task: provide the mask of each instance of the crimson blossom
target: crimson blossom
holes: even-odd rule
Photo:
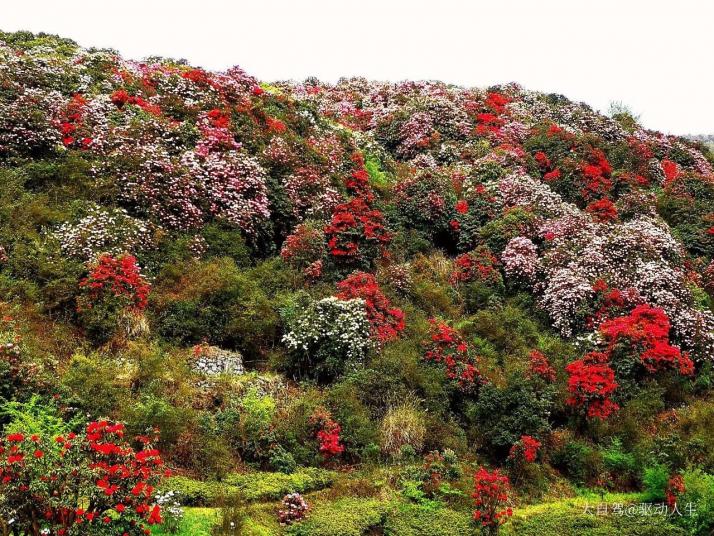
[[[107,297],[117,298],[129,309],[140,312],[146,308],[148,296],[151,286],[141,274],[135,257],[131,255],[122,255],[116,258],[108,254],[103,254],[91,269],[89,275],[80,282],[79,286],[87,292],[86,300],[79,308],[90,308]]]
[[[634,308],[630,314],[608,320],[600,326],[600,331],[608,344],[608,350],[612,352],[624,346],[639,354],[640,361],[648,373],[653,373],[668,369],[677,371],[680,375],[691,375],[694,371],[694,364],[687,353],[682,353],[679,348],[671,345],[669,341],[671,326],[669,319],[664,310],[645,304],[641,304]]]
[[[619,409],[618,405],[610,399],[618,385],[615,379],[614,371],[609,365],[607,353],[590,352],[581,359],[571,363],[566,367],[566,371],[569,375],[568,384],[568,389],[570,396],[566,401],[568,405],[584,409],[587,418],[605,419]]]
[[[465,391],[472,390],[480,380],[480,373],[476,365],[476,361],[470,354],[467,343],[457,331],[443,322],[435,319],[430,319],[431,329],[430,341],[425,344],[424,360],[441,364],[446,368],[446,377],[450,380],[454,381],[459,389]]]
[[[341,300],[348,300],[359,298],[364,300],[368,320],[370,324],[373,337],[382,343],[396,338],[405,327],[404,314],[401,309],[392,307],[388,299],[381,291],[374,275],[363,272],[355,272],[337,285],[339,292],[336,297]]]
[[[141,450],[134,450],[125,437],[124,424],[104,421],[90,422],[82,432],[53,436],[13,432],[0,441],[0,493],[3,497],[0,513],[4,519],[15,519],[14,526],[24,534],[31,535],[79,536],[89,533],[123,536],[138,536],[151,534],[148,526],[162,523],[161,507],[153,501],[155,487],[163,476],[168,476],[159,453],[151,444],[156,438],[140,437],[136,439],[142,444]]]
[[[497,469],[491,472],[481,466],[474,476],[475,491],[472,495],[475,505],[475,509],[473,513],[473,519],[482,526],[483,530],[488,534],[496,534],[500,525],[506,522],[513,513],[512,508],[506,506],[509,499],[508,494],[510,490],[509,478]]]

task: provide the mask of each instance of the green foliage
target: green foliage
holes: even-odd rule
[[[331,471],[315,468],[300,468],[291,474],[256,471],[243,474],[234,473],[227,476],[222,482],[212,481],[205,482],[182,476],[174,476],[167,479],[161,485],[162,490],[172,490],[178,492],[186,505],[199,506],[217,505],[222,497],[228,497],[238,494],[248,501],[280,500],[284,495],[294,492],[303,493],[322,489],[329,486],[334,482],[336,474]]]
[[[562,471],[577,484],[581,485],[595,481],[600,475],[602,471],[602,459],[600,453],[590,445],[582,441],[576,440],[567,440],[565,444],[555,450],[552,455],[552,461],[553,465]]]
[[[418,505],[398,503],[389,510],[384,526],[384,536],[458,536],[472,534],[473,528],[471,517],[468,513],[459,512],[443,507],[435,509]]]
[[[319,505],[311,512],[306,520],[292,526],[286,531],[289,536],[361,536],[369,533],[370,529],[376,529],[382,525],[385,517],[384,505],[379,500],[371,499],[342,498],[332,503]]]
[[[513,375],[503,388],[489,383],[482,387],[477,400],[466,405],[466,415],[471,426],[470,433],[481,441],[486,449],[493,454],[505,458],[511,446],[519,440],[522,435],[530,435],[537,438],[542,437],[550,428],[549,418],[552,406],[552,392],[541,392],[530,382],[520,375]]]
[[[662,502],[665,498],[665,492],[670,475],[670,471],[664,464],[656,464],[645,468],[642,477],[643,486],[646,500],[654,502]]]
[[[5,434],[20,433],[27,435],[38,434],[45,434],[51,437],[66,434],[77,428],[83,422],[78,416],[66,422],[54,403],[38,396],[33,396],[25,403],[13,401],[3,404],[0,414],[7,423],[4,427]]]
[[[690,469],[683,472],[684,487],[686,491],[677,498],[678,506],[683,515],[676,518],[677,523],[686,529],[689,534],[700,535],[711,534],[714,527],[714,475],[705,473],[699,469]],[[691,512],[688,510],[691,505]]]

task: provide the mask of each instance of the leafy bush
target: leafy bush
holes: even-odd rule
[[[657,464],[645,468],[642,477],[643,486],[645,493],[646,500],[656,502],[664,501],[665,497],[665,493],[670,476],[670,470],[665,466],[661,464]]]
[[[377,500],[369,499],[344,498],[331,503],[318,505],[313,509],[308,518],[303,522],[290,527],[286,533],[291,536],[360,536],[382,525],[385,517],[384,505]]]

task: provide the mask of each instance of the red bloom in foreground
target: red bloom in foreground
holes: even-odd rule
[[[460,214],[465,214],[467,213],[469,209],[468,202],[464,200],[460,200],[456,203],[455,208],[456,212]]]
[[[475,491],[472,495],[475,506],[472,518],[484,527],[494,529],[505,522],[513,513],[511,508],[506,506],[509,499],[510,483],[508,477],[495,470],[490,472],[481,466],[474,476]]]

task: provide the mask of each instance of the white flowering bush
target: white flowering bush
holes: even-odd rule
[[[538,266],[538,255],[536,246],[530,239],[523,237],[516,237],[509,241],[501,256],[501,260],[503,264],[507,276],[531,286],[534,282],[537,274]]]
[[[310,304],[299,314],[288,322],[288,330],[282,339],[293,356],[292,367],[298,374],[321,378],[335,377],[345,371],[348,366],[355,366],[363,361],[372,345],[370,337],[370,326],[367,316],[364,299],[341,300],[335,297],[328,297]]]
[[[181,505],[179,493],[175,491],[158,492],[155,496],[155,503],[161,507],[161,513],[163,521],[162,526],[163,531],[173,534],[179,533],[185,512]]]
[[[58,227],[55,234],[59,241],[62,252],[67,255],[87,261],[93,260],[101,253],[107,253],[116,256],[126,252],[134,254],[150,249],[153,245],[153,234],[150,225],[139,219],[131,217],[124,209],[108,209],[97,206],[91,206],[86,215],[76,222],[66,222]]]

